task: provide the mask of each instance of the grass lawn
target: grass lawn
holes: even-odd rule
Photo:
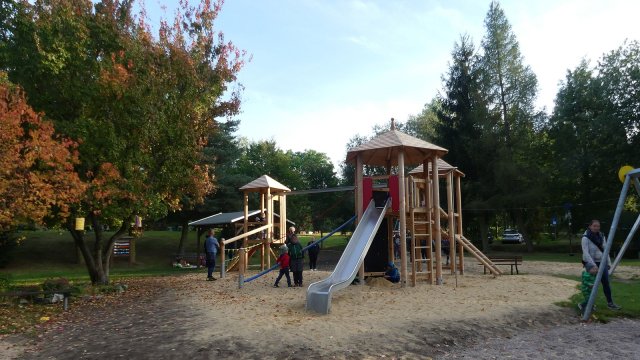
[[[73,281],[89,281],[85,265],[76,263],[75,247],[69,232],[57,231],[25,231],[20,234],[27,238],[13,251],[13,259],[6,268],[0,269],[0,273],[10,273],[13,283],[34,283],[41,282],[49,278],[63,277]],[[176,253],[181,232],[173,231],[145,231],[141,237],[136,240],[136,264],[130,266],[125,259],[117,259],[111,269],[111,276],[112,280],[129,277],[174,275],[198,270],[176,269],[171,266],[171,256]],[[349,237],[337,234],[324,241],[324,249],[343,249]],[[196,232],[190,232],[185,251],[193,253],[197,251]],[[320,239],[320,235],[312,236],[300,236],[300,240],[304,246],[313,238]],[[260,264],[259,255],[252,257],[251,264]],[[85,236],[89,242],[93,234],[89,233]],[[107,232],[105,238],[113,233]]]
[[[20,283],[40,282],[47,278],[64,277],[70,280],[81,281],[89,281],[85,265],[77,264],[76,259],[75,247],[70,235],[66,232],[56,231],[25,231],[20,234],[27,238],[14,250],[12,260],[6,268],[0,269],[1,273],[10,273],[13,281]],[[136,264],[130,266],[125,259],[116,259],[111,270],[112,279],[116,280],[121,277],[165,275],[183,273],[190,270],[176,269],[170,266],[172,254],[176,252],[181,232],[161,231],[146,231],[136,242]],[[196,232],[190,232],[185,251],[196,252]],[[92,239],[89,232],[86,236],[88,241]],[[107,232],[104,236],[109,236],[113,233]]]
[[[606,322],[612,318],[619,317],[640,318],[640,280],[617,280],[614,278],[611,282],[613,298],[616,303],[623,308],[619,311],[608,310],[607,303],[600,285],[595,305],[597,309],[592,315],[595,320]],[[572,308],[578,313],[577,305],[584,300],[582,294],[580,293],[575,295],[568,301],[560,303],[559,305]],[[581,279],[574,276],[562,276],[562,277],[578,281]]]

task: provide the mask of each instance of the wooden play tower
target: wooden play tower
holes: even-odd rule
[[[464,274],[463,250],[466,250],[496,276],[501,273],[492,262],[463,235],[461,192],[460,182],[464,174],[455,167],[445,162],[442,158],[448,150],[396,130],[392,118],[391,130],[380,134],[369,141],[349,151],[346,161],[355,165],[355,195],[356,215],[361,219],[364,209],[372,198],[376,200],[391,197],[392,205],[386,216],[387,220],[386,233],[379,237],[378,248],[386,246],[387,261],[393,261],[393,225],[398,219],[400,242],[400,270],[402,287],[408,284],[415,286],[417,280],[421,278],[431,283],[442,284],[443,263],[442,258],[442,238],[449,239],[450,272]],[[384,169],[384,175],[364,177],[363,172],[364,166]],[[360,280],[369,275],[380,275],[379,269],[366,270],[367,259],[360,268],[359,273]],[[406,175],[405,169],[409,166],[418,166]],[[370,250],[368,256],[375,256],[375,250]],[[444,207],[440,198],[446,199]],[[411,239],[407,243],[407,233]],[[441,187],[442,181],[446,185]]]
[[[238,269],[243,275],[246,270],[250,259],[254,254],[260,252],[260,270],[271,267],[271,257],[277,258],[270,245],[284,243],[287,223],[287,217],[286,196],[290,189],[267,175],[264,175],[239,188],[244,194],[244,205],[243,210],[244,216],[242,233],[232,238],[221,241],[221,264],[225,264],[225,246],[232,243],[241,242],[240,246],[236,246],[239,250],[237,257],[228,265],[228,271]],[[249,195],[256,192],[259,197],[260,208],[262,212],[259,222],[249,218]],[[274,205],[277,201],[279,208],[279,217],[274,216]],[[220,272],[224,276],[225,271],[224,267]]]

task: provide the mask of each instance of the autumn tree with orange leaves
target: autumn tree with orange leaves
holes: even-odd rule
[[[20,223],[32,222],[41,224],[48,220],[63,220],[70,215],[70,205],[79,201],[84,192],[84,185],[73,168],[78,162],[78,156],[74,142],[56,137],[52,123],[46,120],[27,105],[23,91],[18,87],[9,83],[4,73],[0,73],[0,155],[0,219],[0,251],[11,241],[10,235]]]
[[[216,131],[216,119],[238,114],[240,102],[236,77],[246,57],[213,26],[224,2],[204,0],[195,7],[182,0],[174,19],[162,22],[156,35],[145,22],[145,13],[135,14],[133,10],[134,1],[105,0],[94,3],[89,0],[13,0],[0,8],[0,68],[9,73],[9,79],[24,88],[34,109],[45,112],[61,135],[78,142],[79,161],[75,168],[86,188],[82,201],[72,204],[70,210],[76,216],[85,216],[94,230],[89,244],[69,221],[67,226],[84,257],[91,280],[96,284],[109,283],[109,265],[114,242],[128,232],[133,217],[160,218],[171,212],[200,203],[213,188],[212,169],[205,164],[202,151],[210,135]],[[102,232],[103,224],[117,227],[117,231],[107,238]]]

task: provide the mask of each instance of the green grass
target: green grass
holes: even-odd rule
[[[13,259],[6,268],[0,269],[0,273],[10,273],[13,282],[21,284],[42,282],[48,278],[64,277],[72,281],[89,281],[85,265],[76,263],[76,256],[74,243],[69,233],[60,231],[25,231],[20,234],[27,238],[13,251]],[[129,265],[125,259],[116,259],[110,272],[112,280],[130,277],[175,275],[199,270],[176,269],[171,266],[171,256],[176,253],[181,232],[173,231],[145,231],[143,235],[136,240],[136,265]],[[341,235],[334,235],[324,242],[324,249],[343,249],[349,237]],[[186,252],[197,252],[196,232],[190,232],[185,247]],[[319,239],[319,235],[311,236],[301,235],[300,239],[304,247],[312,238]],[[258,254],[251,259],[251,265],[259,264],[260,260]],[[92,239],[92,233],[87,233],[86,238],[88,242]],[[105,238],[113,234],[107,231]]]
[[[593,315],[594,319],[605,322],[617,317],[640,318],[640,280],[623,280],[614,278],[611,282],[612,292],[613,298],[616,303],[622,307],[622,310],[614,311],[608,309],[606,300],[600,286],[595,305],[597,309]],[[579,293],[572,296],[570,300],[558,304],[558,305],[573,308],[578,312],[577,305],[584,300],[582,294]],[[580,281],[580,278],[576,276],[560,276],[572,280]]]
[[[47,278],[62,277],[76,281],[89,281],[85,265],[77,264],[74,244],[69,233],[56,231],[25,231],[20,234],[27,238],[13,252],[13,259],[6,268],[0,269],[1,273],[10,273],[14,282],[23,283],[40,282]],[[176,269],[170,266],[171,255],[176,253],[181,232],[161,231],[146,231],[136,242],[136,265],[130,265],[124,259],[116,259],[111,270],[111,276],[113,280],[135,276],[156,276],[180,274],[190,271],[183,269]],[[185,252],[196,252],[196,232],[190,232],[185,248]],[[88,241],[93,238],[90,232],[86,237]],[[109,236],[113,233],[107,232],[104,236]]]
[[[351,235],[345,235],[335,234],[323,242],[322,247],[324,249],[341,250],[345,248],[348,241]],[[300,235],[299,238],[301,243],[306,246],[308,242],[312,239],[320,240],[318,239],[322,238],[318,235]]]

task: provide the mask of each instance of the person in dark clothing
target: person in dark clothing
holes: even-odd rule
[[[443,236],[441,242],[441,247],[442,255],[447,257],[446,258],[446,265],[449,265],[450,257],[450,241],[448,237],[447,236]]]
[[[287,252],[289,250],[285,244],[280,247],[280,255],[277,262],[280,266],[280,271],[278,276],[275,282],[274,287],[279,287],[279,282],[284,275],[287,280],[288,287],[292,287],[290,275],[289,274],[290,258]]]
[[[400,274],[398,270],[393,262],[389,262],[386,267],[385,276],[384,274],[385,279],[386,279],[393,283],[398,283],[400,280]]]
[[[293,237],[296,236],[295,233],[295,227],[291,226],[288,230],[286,236],[285,245],[289,246],[291,244],[292,240]]]
[[[206,256],[206,263],[208,270],[208,274],[207,279],[208,281],[217,280],[213,277],[213,273],[215,270],[215,265],[216,257],[218,250],[220,246],[217,239],[214,236],[214,230],[209,230],[209,231],[204,244],[204,248]]]
[[[320,251],[320,247],[313,238],[307,245],[309,247],[308,250],[309,262],[310,270],[312,271],[316,271],[317,269],[317,259]]]
[[[303,283],[303,271],[304,265],[303,263],[304,255],[302,250],[303,248],[294,232],[291,236],[291,241],[288,247],[288,253],[290,257],[290,269],[293,274],[294,286],[302,287]]]

